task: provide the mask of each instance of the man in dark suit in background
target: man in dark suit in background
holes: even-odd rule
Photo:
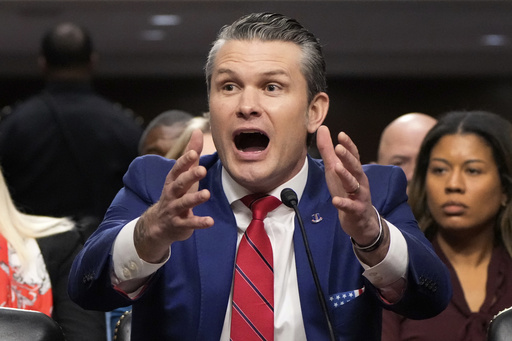
[[[132,114],[94,92],[91,83],[94,66],[97,58],[88,31],[72,23],[62,23],[51,29],[43,36],[39,63],[45,77],[46,85],[42,92],[15,106],[12,112],[0,122],[0,162],[15,203],[26,213],[59,217],[69,216],[78,221],[92,218],[91,229],[97,227],[94,221],[100,222],[111,201],[122,186],[122,177],[130,162],[138,155],[137,148],[142,129],[135,121]],[[84,231],[84,239],[93,231]]]
[[[245,16],[222,29],[210,52],[205,69],[207,81],[212,135],[219,153],[200,157],[203,139],[199,130],[193,134],[186,153],[176,161],[149,155],[135,159],[124,178],[125,186],[118,194],[101,225],[75,260],[71,273],[69,291],[72,299],[87,309],[108,309],[133,303],[132,340],[315,340],[380,340],[381,312],[383,307],[418,319],[436,315],[445,308],[451,296],[448,272],[419,229],[407,203],[405,175],[396,167],[360,164],[357,148],[346,134],[340,133],[334,148],[328,128],[322,125],[328,110],[329,98],[326,93],[325,66],[320,45],[316,38],[296,21],[278,14],[261,13]],[[295,190],[311,254],[307,252],[293,209],[277,201],[285,187]],[[249,205],[256,212],[262,202],[270,201],[274,210],[247,228],[252,215],[244,199],[253,194],[269,194]],[[316,131],[321,161],[307,156],[308,142]],[[242,256],[248,248],[258,260],[247,267]],[[264,224],[265,237],[253,238],[254,227]],[[256,300],[245,306],[239,289]],[[260,248],[259,241],[270,240],[272,256],[267,255],[268,245]],[[272,284],[259,283],[270,271]],[[248,274],[263,265],[261,276]],[[315,273],[308,263],[310,255],[316,268]]]

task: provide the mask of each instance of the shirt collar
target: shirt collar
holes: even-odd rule
[[[268,194],[280,199],[281,191],[285,188],[291,188],[296,192],[299,202],[303,192],[307,181],[308,173],[308,158],[306,157],[304,164],[299,173],[289,180],[276,188],[269,193]],[[240,199],[246,195],[251,194],[251,192],[236,182],[222,166],[222,174],[221,178],[223,188],[229,203],[231,204],[235,201]]]

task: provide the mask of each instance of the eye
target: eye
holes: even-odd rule
[[[236,87],[232,84],[227,84],[225,85],[221,88],[225,91],[233,91],[235,88]]]
[[[432,174],[436,175],[440,175],[446,172],[446,168],[437,166],[433,166],[429,168],[429,172]]]
[[[478,175],[482,173],[483,172],[479,169],[475,168],[469,168],[465,171],[469,174],[472,175]]]
[[[279,86],[275,84],[269,84],[266,86],[266,90],[270,92],[274,92],[278,90],[279,90]]]

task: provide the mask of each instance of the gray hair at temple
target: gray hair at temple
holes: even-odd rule
[[[291,42],[297,44],[301,49],[303,53],[302,66],[302,72],[308,84],[308,103],[312,100],[317,93],[326,91],[327,87],[326,76],[326,68],[321,46],[317,38],[299,23],[294,19],[279,14],[269,13],[254,13],[242,17],[230,25],[224,26],[220,31],[209,53],[205,67],[205,72],[208,94],[209,94],[214,62],[218,51],[225,42],[231,40],[247,40],[278,41]]]

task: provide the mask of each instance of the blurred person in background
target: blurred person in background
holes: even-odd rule
[[[512,205],[512,126],[507,120],[491,112],[448,112],[427,134],[419,152],[417,165],[409,190],[409,202],[422,230],[432,243],[436,252],[449,269],[453,291],[453,296],[447,308],[435,317],[421,321],[408,319],[388,311],[383,312],[383,341],[417,340],[434,341],[442,340],[461,341],[486,340],[487,327],[494,315],[505,308],[512,306]]]
[[[69,298],[67,288],[69,271],[74,258],[81,248],[81,239],[74,222],[67,218],[59,218],[30,215],[20,212],[15,206],[10,196],[4,177],[0,171],[0,231],[0,306],[14,308],[39,311],[53,318],[60,325],[68,341],[98,341],[105,340],[105,324],[103,312],[82,309]]]
[[[149,123],[143,132],[139,142],[139,155],[153,154],[165,156],[175,144],[187,127],[187,122],[193,118],[194,116],[184,111],[178,110],[168,110],[158,115],[153,119]]]
[[[201,130],[203,134],[203,147],[201,155],[211,154],[216,151],[211,132],[210,124],[208,114],[206,114],[203,116],[195,117],[188,122],[185,129],[179,137],[175,142],[175,143],[166,155],[167,158],[172,159],[177,159],[182,156],[191,137],[193,131],[197,129]]]
[[[381,135],[378,150],[378,154],[377,163],[383,165],[392,165],[399,166],[405,173],[408,183],[411,181],[413,175],[420,146],[423,139],[427,133],[438,120],[428,115],[421,113],[409,113],[398,117],[386,126]]]
[[[137,147],[142,130],[131,113],[94,92],[91,82],[97,56],[93,48],[91,38],[85,29],[72,23],[62,23],[50,29],[42,38],[39,64],[46,81],[44,89],[38,94],[14,106],[13,111],[0,122],[0,159],[11,194],[17,205],[26,212],[32,214],[62,217],[66,216],[78,221],[85,219],[91,228],[82,232],[84,240],[95,229],[118,190],[122,187],[122,177],[131,161],[137,156]]]

